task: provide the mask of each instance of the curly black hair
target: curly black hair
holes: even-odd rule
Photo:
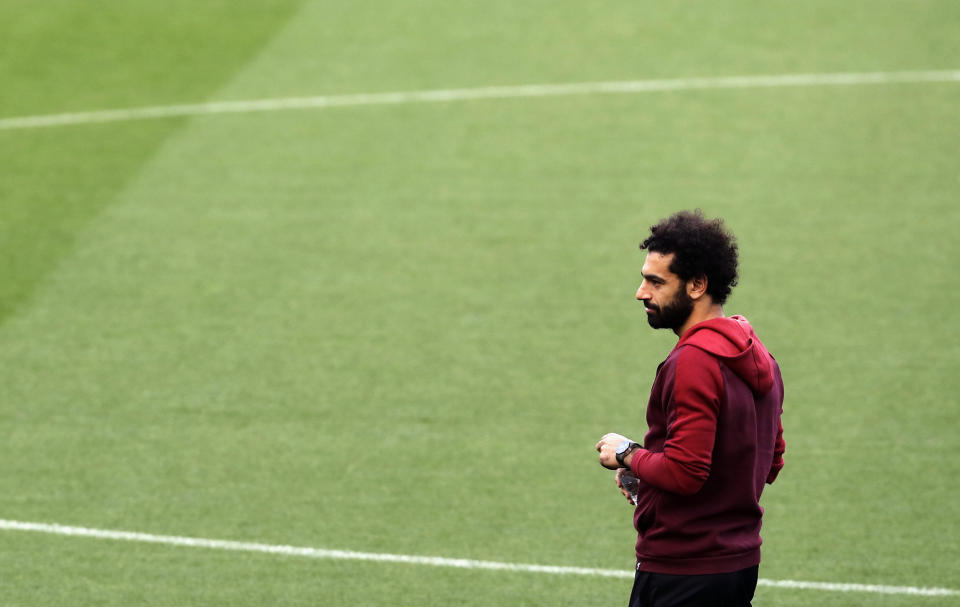
[[[735,237],[726,228],[722,219],[707,220],[700,208],[693,211],[679,211],[650,228],[650,236],[640,244],[640,249],[663,254],[675,254],[669,270],[684,281],[703,276],[707,277],[707,292],[715,303],[723,304],[738,281],[738,249]]]

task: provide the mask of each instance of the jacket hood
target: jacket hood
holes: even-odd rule
[[[734,316],[710,319],[694,325],[680,339],[677,346],[690,345],[701,349],[720,359],[724,364],[749,385],[755,394],[760,395],[766,394],[773,386],[774,379],[772,358],[755,333],[752,327],[744,316]]]

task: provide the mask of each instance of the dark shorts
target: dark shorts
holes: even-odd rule
[[[750,607],[758,579],[758,565],[734,573],[699,575],[672,575],[637,571],[629,607]]]

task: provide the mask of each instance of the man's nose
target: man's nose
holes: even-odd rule
[[[649,299],[651,299],[650,298],[649,294],[645,293],[642,287],[642,286],[637,290],[636,295],[636,299],[641,301],[645,301]]]

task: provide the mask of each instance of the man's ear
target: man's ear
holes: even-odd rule
[[[698,300],[706,294],[708,282],[706,275],[702,276],[696,277],[687,281],[686,284],[687,295],[694,301]]]

